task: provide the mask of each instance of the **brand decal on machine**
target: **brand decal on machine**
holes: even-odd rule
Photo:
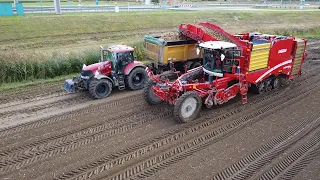
[[[284,53],[287,52],[287,49],[280,49],[278,52],[278,54]]]

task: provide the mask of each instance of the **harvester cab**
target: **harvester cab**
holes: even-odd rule
[[[65,81],[65,90],[70,93],[72,92],[76,92],[81,89],[88,90],[90,95],[95,99],[99,99],[108,96],[111,92],[113,87],[118,87],[119,90],[123,90],[127,88],[134,90],[143,88],[145,83],[148,79],[144,64],[140,62],[134,60],[134,48],[126,45],[114,45],[106,49],[101,46],[101,58],[99,63],[92,64],[88,66],[84,65],[81,72],[79,76],[69,79]]]
[[[225,72],[226,73],[234,73],[239,72],[239,68],[238,68],[240,60],[241,52],[241,50],[238,50],[236,45],[232,43],[220,41],[207,41],[209,42],[200,43],[199,46],[202,49],[203,53],[203,71],[208,75],[214,77],[223,77]]]

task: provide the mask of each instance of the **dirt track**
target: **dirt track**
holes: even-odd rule
[[[320,68],[320,41],[309,41],[308,50],[308,58],[304,66],[304,74],[294,81],[287,84],[277,91],[259,95],[249,94],[249,104],[241,105],[238,98],[224,105],[210,109],[202,109],[200,117],[196,120],[188,124],[177,124],[172,118],[172,108],[166,105],[148,106],[141,96],[141,91],[115,92],[108,98],[94,101],[81,94],[68,95],[63,92],[62,83],[46,84],[12,91],[0,92],[0,139],[0,179],[135,179],[145,178],[150,179],[264,179],[318,179],[320,175]]]

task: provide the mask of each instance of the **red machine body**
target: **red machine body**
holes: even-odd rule
[[[291,79],[301,75],[301,68],[306,56],[306,46],[307,40],[291,37],[254,33],[247,33],[232,35],[226,32],[222,28],[210,23],[205,22],[198,25],[186,24],[180,25],[179,30],[182,34],[200,42],[199,46],[203,51],[203,66],[188,71],[184,74],[180,75],[175,81],[169,81],[169,79],[164,79],[159,75],[155,75],[147,67],[147,72],[150,78],[154,83],[150,88],[156,97],[175,106],[175,115],[179,122],[186,122],[195,118],[202,103],[209,107],[227,102],[238,94],[241,95],[243,104],[247,103],[247,94],[249,87],[253,87],[257,93],[260,93],[274,89],[278,89],[280,85],[280,78]],[[217,44],[222,44],[221,48],[217,48]],[[145,98],[149,103],[156,101],[151,101]],[[221,69],[217,68],[221,63]],[[219,57],[214,55],[218,53]],[[216,63],[216,65],[211,64]]]

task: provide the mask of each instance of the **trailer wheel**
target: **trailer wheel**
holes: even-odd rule
[[[194,62],[193,62],[190,68],[192,69],[198,67],[202,66],[201,65],[201,63],[196,61]]]
[[[144,68],[140,67],[135,67],[126,78],[126,83],[130,89],[135,90],[142,89],[144,86],[148,78],[147,74]]]
[[[272,88],[275,90],[279,89],[281,85],[281,81],[280,81],[279,77],[275,77],[272,81]]]
[[[154,94],[154,90],[153,92],[152,86],[156,84],[155,82],[150,79],[149,79],[145,86],[143,91],[143,95],[145,100],[148,104],[153,105],[158,104],[162,102],[162,99],[161,99]]]
[[[186,123],[195,119],[201,109],[202,103],[201,99],[198,93],[196,92],[190,91],[192,92],[187,92],[182,95],[177,101],[174,106],[174,112],[175,120],[180,123]]]
[[[258,94],[260,94],[264,92],[265,92],[266,88],[266,84],[265,81],[263,81],[259,82],[258,84],[256,84],[255,88],[255,92]]]
[[[90,81],[89,86],[89,92],[92,98],[96,99],[100,99],[109,96],[112,90],[112,84],[109,80],[105,79],[99,79],[101,80],[95,79],[94,79]]]
[[[172,71],[164,71],[164,72],[160,74],[160,77],[164,79],[168,78],[169,81],[174,81],[179,78],[178,77],[177,73],[176,73]]]
[[[183,72],[185,73],[187,72],[184,72],[185,68],[185,66],[187,66],[187,70],[190,70],[191,68],[191,66],[193,62],[191,61],[187,61],[183,63]]]

